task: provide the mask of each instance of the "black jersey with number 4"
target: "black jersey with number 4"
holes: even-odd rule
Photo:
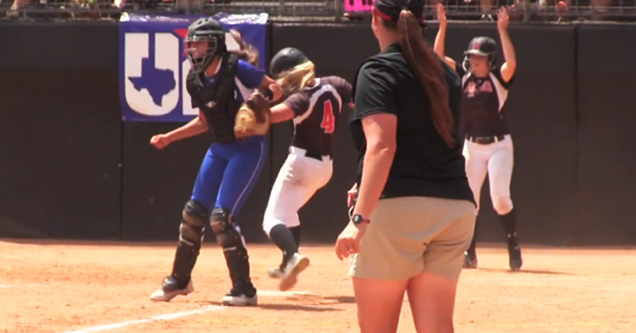
[[[480,78],[475,77],[473,73],[467,72],[459,65],[457,65],[456,71],[462,79],[463,94],[462,107],[464,130],[465,134],[469,136],[495,136],[509,134],[510,132],[507,122],[505,108],[508,95],[508,90],[514,80],[514,75],[507,83],[503,80],[499,67],[493,69],[486,77]]]
[[[307,87],[287,98],[284,102],[294,113],[293,123],[294,127],[294,136],[292,142],[292,146],[304,149],[313,156],[332,155],[332,140],[339,122],[341,113],[351,101],[351,86],[345,79],[334,76],[316,78],[315,86]]]

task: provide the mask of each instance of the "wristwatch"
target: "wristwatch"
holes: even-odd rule
[[[369,223],[370,223],[370,219],[365,218],[360,214],[354,214],[351,219],[352,222],[356,225],[358,225],[364,222]]]

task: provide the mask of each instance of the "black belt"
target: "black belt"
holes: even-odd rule
[[[299,148],[294,146],[290,146],[290,152],[294,149],[295,149],[299,150],[305,154],[302,154],[306,157],[313,158],[322,161],[323,157],[327,156],[331,159],[333,159],[331,154],[322,154],[318,152],[314,151],[310,151],[303,148]]]
[[[306,157],[308,157],[316,159],[322,161],[324,156],[329,156],[330,160],[333,157],[329,154],[322,154],[315,152],[311,151],[307,151],[305,154]]]
[[[504,135],[498,135],[494,136],[467,136],[467,140],[468,140],[475,143],[482,144],[489,144],[500,141],[504,140]]]

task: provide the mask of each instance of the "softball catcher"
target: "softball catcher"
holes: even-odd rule
[[[184,206],[179,231],[179,238],[171,273],[163,280],[161,288],[151,294],[151,299],[155,301],[169,301],[176,296],[189,294],[194,291],[191,275],[200,252],[205,230],[209,224],[216,237],[217,243],[223,250],[232,286],[222,299],[224,305],[257,305],[257,291],[251,281],[249,260],[245,242],[236,219],[261,172],[266,158],[268,117],[261,107],[268,105],[262,100],[264,95],[271,99],[281,96],[281,88],[261,70],[254,67],[258,54],[249,52],[236,33],[232,33],[242,46],[240,52],[231,52],[226,49],[225,33],[221,24],[212,18],[200,18],[190,25],[185,42],[191,68],[187,77],[187,89],[191,97],[192,106],[199,109],[199,115],[187,124],[168,133],[153,136],[150,143],[159,149],[163,149],[171,143],[210,130],[215,138],[204,157],[190,198]],[[264,125],[252,129],[246,128],[246,124],[251,118]],[[262,93],[249,95],[257,87]]]

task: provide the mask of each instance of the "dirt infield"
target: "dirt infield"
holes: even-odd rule
[[[251,308],[220,307],[220,298],[230,285],[221,251],[213,244],[205,244],[193,275],[196,291],[188,296],[177,297],[169,303],[153,303],[148,297],[159,285],[172,263],[175,244],[85,243],[55,243],[3,240],[0,246],[0,331],[9,332],[301,332],[357,332],[355,306],[350,279],[346,275],[349,263],[338,261],[330,246],[305,246],[300,249],[312,259],[311,267],[300,277],[299,284],[289,293],[276,292],[276,282],[266,277],[266,269],[280,260],[280,253],[271,245],[249,245],[253,279],[259,291],[259,306]],[[636,332],[636,249],[606,250],[526,248],[524,271],[512,274],[507,271],[507,253],[499,246],[478,249],[480,268],[476,270],[464,270],[460,279],[455,320],[457,332]],[[414,332],[409,306],[405,301],[398,332]]]

